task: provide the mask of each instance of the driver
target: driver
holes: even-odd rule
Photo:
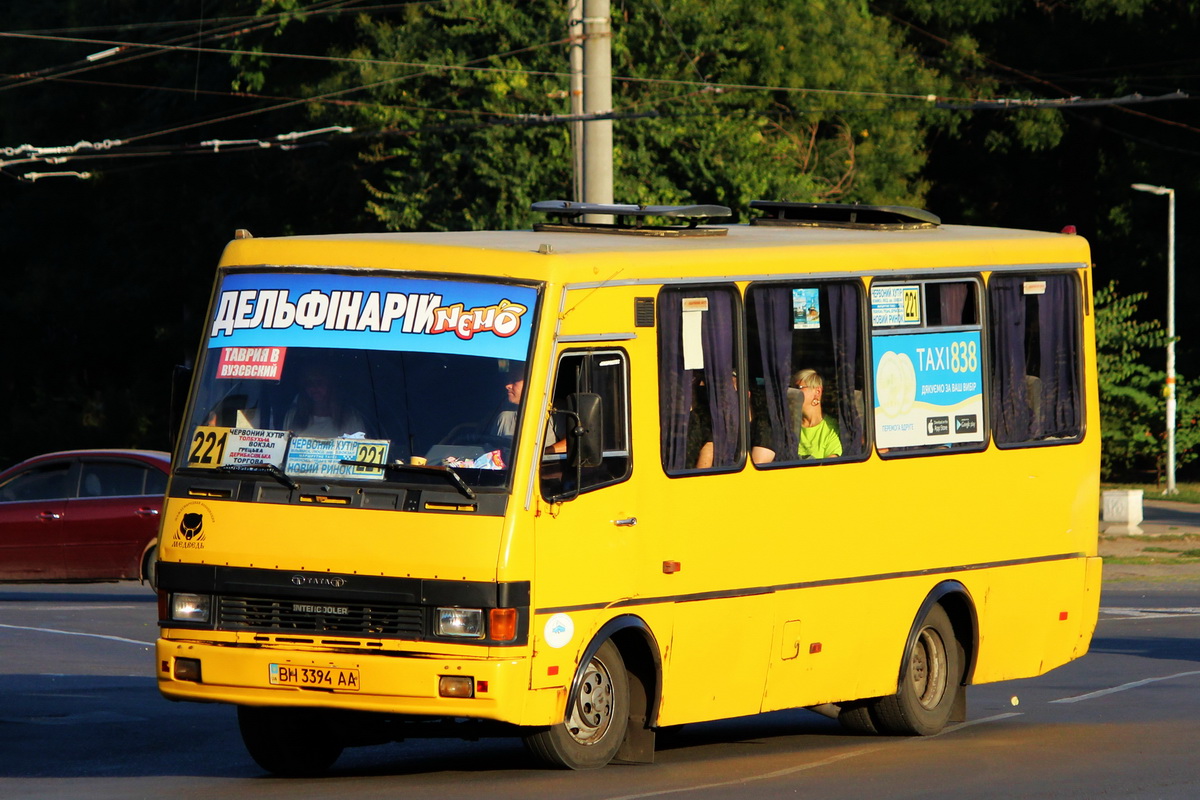
[[[489,435],[505,437],[511,439],[515,433],[518,410],[525,386],[525,374],[523,364],[513,364],[506,375],[504,384],[506,403],[506,407],[499,411],[486,430]],[[555,431],[552,419],[548,419],[545,432],[546,453],[566,453],[566,441],[558,437]]]

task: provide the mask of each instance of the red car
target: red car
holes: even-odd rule
[[[142,579],[153,583],[159,521],[170,465],[169,453],[137,450],[82,450],[53,453],[31,458],[0,473],[0,581],[48,581]]]

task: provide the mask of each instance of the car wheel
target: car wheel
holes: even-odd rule
[[[152,590],[157,590],[157,571],[158,549],[157,544],[148,550],[143,558],[141,571],[142,575],[142,580],[149,585]]]
[[[542,760],[554,766],[577,770],[603,767],[611,761],[623,742],[629,719],[629,694],[628,679],[620,653],[611,641],[606,641],[587,664],[581,666],[578,678],[578,693],[567,708],[564,722],[531,733],[525,739],[528,748]]]
[[[258,765],[269,772],[284,777],[314,777],[325,773],[341,754],[344,746],[331,731],[319,724],[321,714],[304,709],[238,706],[239,729],[248,752]]]
[[[940,732],[949,720],[958,692],[962,691],[963,656],[952,625],[942,606],[934,605],[926,615],[909,650],[905,655],[905,670],[896,694],[881,698],[873,705],[871,717],[881,732],[904,735],[930,735]]]

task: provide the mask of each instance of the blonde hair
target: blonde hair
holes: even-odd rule
[[[823,388],[823,380],[820,374],[814,369],[806,368],[795,373],[793,377],[793,382],[797,387]]]

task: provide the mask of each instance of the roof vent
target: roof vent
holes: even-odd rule
[[[939,217],[925,210],[902,206],[880,206],[849,204],[830,204],[756,200],[750,202],[750,207],[764,212],[765,216],[751,219],[751,225],[782,226],[798,226],[890,230],[929,229],[938,226],[941,222]]]
[[[668,237],[683,236],[722,236],[728,234],[725,227],[700,227],[700,223],[709,219],[733,216],[728,207],[713,205],[668,206],[664,205],[643,206],[637,205],[583,203],[567,201],[540,201],[532,204],[532,210],[550,215],[555,221],[534,224],[534,231],[596,233]],[[602,215],[615,217],[614,223],[598,223],[583,220],[584,215]],[[677,224],[655,225],[646,223],[650,216],[665,219]]]

